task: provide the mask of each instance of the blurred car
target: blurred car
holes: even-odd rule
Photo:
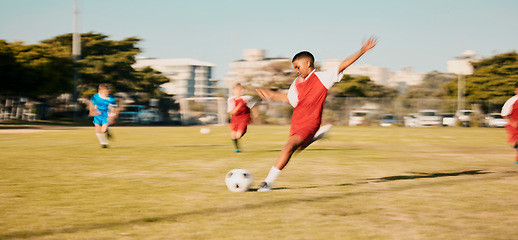
[[[398,123],[398,121],[395,115],[393,114],[386,114],[382,116],[380,120],[380,126],[387,127],[387,126],[391,126]]]
[[[218,122],[218,117],[216,113],[206,113],[204,114],[203,114],[198,118],[201,123],[204,124],[217,124]]]
[[[503,118],[500,114],[501,113],[490,113],[492,114],[487,114],[489,115],[485,117],[484,122],[485,126],[492,128],[497,127],[505,127],[506,123],[507,125],[507,120]]]
[[[123,122],[129,122],[136,123],[139,121],[138,114],[145,109],[145,106],[141,105],[129,105],[124,108],[124,111],[121,111],[118,116],[118,121]]]
[[[471,116],[476,112],[472,110],[457,110],[455,116],[458,121],[460,121],[462,126],[465,127],[470,127],[471,123]]]
[[[418,125],[417,113],[411,113],[404,117],[404,126],[407,127],[417,127]]]
[[[420,110],[417,115],[418,123],[419,126],[442,126],[442,117],[437,110]]]
[[[156,123],[162,122],[162,117],[159,111],[155,110],[142,110],[137,114],[138,120],[137,122],[145,124]]]
[[[442,126],[456,126],[456,125],[457,119],[456,121],[455,114],[453,113],[443,113],[442,116]]]
[[[349,126],[353,126],[366,125],[367,121],[367,118],[370,113],[370,111],[368,110],[355,110],[350,112],[349,121]]]

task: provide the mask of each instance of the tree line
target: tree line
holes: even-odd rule
[[[80,97],[89,97],[97,92],[98,83],[110,83],[116,91],[123,92],[143,98],[160,97],[165,94],[159,90],[159,85],[170,81],[159,72],[150,68],[135,70],[132,66],[135,62],[135,56],[142,51],[136,46],[141,39],[134,37],[127,38],[119,41],[109,40],[107,35],[89,32],[81,35],[81,47],[82,53],[79,61],[74,61],[72,54],[72,34],[66,34],[42,41],[40,43],[27,45],[22,42],[14,42],[10,43],[4,40],[0,40],[0,95],[7,96],[20,96],[32,98],[52,98],[64,93],[72,93],[74,86],[74,70],[79,74],[77,85],[77,91]]]
[[[72,34],[65,34],[33,44],[27,45],[22,42],[9,42],[0,39],[0,96],[20,96],[32,98],[49,98],[73,91],[74,81],[73,75],[76,69],[80,76],[77,83],[77,90],[80,97],[90,97],[96,92],[98,83],[111,83],[117,92],[125,92],[133,96],[139,96],[143,102],[151,98],[161,97],[165,95],[158,86],[170,80],[159,72],[150,68],[136,70],[132,66],[135,62],[135,56],[142,51],[136,46],[142,39],[135,37],[131,37],[118,41],[108,39],[107,35],[89,32],[81,34],[81,43],[82,53],[79,61],[74,61],[72,54]],[[409,87],[403,97],[397,90],[376,84],[367,77],[354,77],[345,75],[341,82],[335,84],[330,91],[330,95],[338,97],[353,97],[394,98],[399,97],[410,98],[424,98],[453,99],[457,98],[457,79],[455,75],[438,72],[434,71],[426,74],[421,85]],[[473,74],[466,77],[465,96],[467,100],[487,100],[504,101],[514,94],[514,83],[518,81],[518,54],[514,51],[500,54],[472,63],[475,69]],[[264,87],[282,87],[289,86],[293,78],[289,73],[273,82],[269,83]],[[283,72],[284,68],[292,66],[273,67],[272,71]]]

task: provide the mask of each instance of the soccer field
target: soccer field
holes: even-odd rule
[[[329,136],[293,157],[275,184],[273,191],[235,193],[227,190],[224,181],[225,174],[233,168],[248,169],[254,176],[253,190],[264,179],[287,139],[288,126],[268,126],[252,125],[241,142],[243,153],[234,153],[228,127],[211,127],[211,134],[200,134],[200,127],[113,127],[114,139],[110,148],[101,149],[93,128],[0,129],[0,239],[515,239],[518,235],[518,165],[514,164],[514,152],[506,143],[504,129],[469,128],[333,127]]]

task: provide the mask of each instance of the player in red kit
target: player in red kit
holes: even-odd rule
[[[363,42],[360,50],[346,59],[337,66],[325,72],[316,72],[314,65],[315,61],[313,55],[306,51],[298,53],[293,57],[292,62],[294,68],[299,76],[294,81],[286,94],[264,89],[257,89],[259,96],[266,101],[277,101],[290,103],[294,108],[291,123],[289,138],[287,142],[282,149],[280,154],[265,180],[259,187],[257,191],[270,191],[273,183],[278,177],[283,169],[287,164],[295,151],[300,148],[305,148],[315,140],[315,137],[319,137],[318,131],[320,127],[323,109],[328,90],[332,87],[334,83],[339,82],[342,78],[344,70],[362,56],[366,52],[374,47],[377,43],[376,38],[369,38],[367,41]]]
[[[252,97],[247,95],[242,96],[242,88],[241,84],[237,83],[234,87],[234,96],[229,98],[227,102],[227,111],[231,116],[230,126],[231,132],[231,137],[236,149],[235,152],[240,152],[239,144],[238,142],[247,131],[247,127],[250,122],[251,118],[251,109],[254,104],[252,101]]]
[[[514,87],[514,91],[515,95],[506,101],[502,108],[501,113],[502,117],[509,121],[505,127],[507,134],[507,140],[511,147],[517,149],[516,157],[515,160],[518,165],[518,82],[516,82]]]

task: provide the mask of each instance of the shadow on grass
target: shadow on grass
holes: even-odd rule
[[[0,234],[0,239],[29,238],[47,236],[57,234],[75,233],[85,231],[100,229],[151,223],[156,222],[177,222],[179,218],[195,216],[199,215],[204,216],[208,214],[216,214],[241,211],[245,210],[262,208],[274,205],[291,204],[299,202],[311,202],[336,199],[357,195],[368,194],[377,194],[378,190],[368,190],[370,191],[338,193],[340,194],[321,196],[305,196],[288,199],[275,200],[267,202],[250,204],[244,204],[240,206],[222,208],[220,207],[215,207],[166,215],[154,217],[140,218],[128,221],[103,223],[86,225],[72,226],[59,229],[55,229],[28,231],[22,231]],[[351,183],[315,186],[295,188],[275,188],[272,190],[293,189],[306,189],[327,187],[354,186],[352,185],[379,183],[403,180],[410,180],[428,178],[452,177],[466,175],[478,175],[495,173],[481,170],[469,170],[465,171],[448,173],[411,173],[411,175],[403,175],[384,177],[380,178],[366,179],[367,181]],[[395,191],[405,190],[424,185],[413,186],[400,186],[389,189]],[[444,182],[434,182],[423,184],[428,185],[444,184]],[[455,181],[474,181],[482,179],[461,179]],[[512,174],[517,174],[516,170],[503,173]],[[254,191],[258,189],[251,189],[248,191]],[[269,194],[267,193],[257,193],[260,194]]]
[[[410,175],[403,175],[391,176],[379,178],[375,178],[365,179],[367,181],[363,181],[351,183],[335,184],[329,185],[313,186],[294,188],[274,188],[271,190],[294,189],[307,189],[327,187],[331,187],[350,186],[364,184],[373,184],[385,182],[404,180],[409,180],[427,178],[432,178],[449,177],[465,175],[477,175],[493,173],[494,172],[490,172],[481,170],[469,170],[465,171],[446,173],[417,173],[411,172]]]

